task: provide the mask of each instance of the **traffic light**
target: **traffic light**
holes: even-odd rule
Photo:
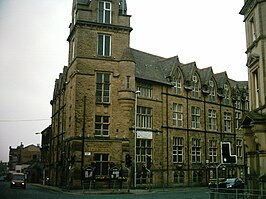
[[[230,142],[221,142],[221,147],[222,157],[221,155],[222,163],[225,164],[235,164],[237,163],[237,159],[236,155],[231,155],[231,146]]]
[[[132,157],[128,154],[126,154],[125,159],[125,166],[128,168],[132,166]]]

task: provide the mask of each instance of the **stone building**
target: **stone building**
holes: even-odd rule
[[[245,167],[243,141],[243,133],[240,127],[240,122],[243,112],[248,111],[248,82],[239,82],[229,79],[225,71],[215,75],[211,67],[199,69],[195,62],[189,63],[181,63],[178,57],[165,58],[137,50],[130,47],[130,17],[127,13],[126,0],[73,0],[72,18],[68,40],[69,44],[69,57],[68,64],[55,82],[52,104],[52,123],[50,179],[52,185],[80,187],[86,178],[85,169],[90,168],[94,169],[95,187],[111,185],[113,177],[117,176],[116,180],[127,185],[142,187],[151,182],[155,186],[189,186],[206,185],[210,178],[216,178],[216,167],[221,163],[220,141],[232,142],[232,153],[238,156],[238,165],[228,165],[224,168],[219,170],[219,176],[223,177],[244,176]],[[133,161],[126,169],[126,157],[128,153]],[[119,172],[113,173],[112,168],[117,168]]]
[[[21,145],[16,148],[12,148],[10,145],[9,152],[9,160],[8,164],[10,173],[15,172],[23,173],[27,174],[27,178],[28,182],[39,182],[41,173],[41,170],[43,167],[40,161],[41,161],[41,151],[39,146],[36,146],[32,144],[25,147],[21,142]]]
[[[246,49],[247,59],[248,75],[250,110],[243,118],[243,124],[245,144],[245,149],[247,160],[247,180],[250,190],[255,189],[266,190],[266,115],[266,0],[245,0],[244,6],[239,13],[244,16],[244,20],[246,29],[246,43],[247,51]]]

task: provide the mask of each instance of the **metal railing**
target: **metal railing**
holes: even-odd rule
[[[218,189],[211,189],[209,193],[209,199],[266,199],[266,190],[261,190],[235,189],[226,189],[220,188]]]

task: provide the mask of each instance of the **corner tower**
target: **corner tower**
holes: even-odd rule
[[[52,120],[52,145],[51,176],[56,176],[51,180],[51,184],[58,185],[65,185],[73,187],[80,187],[84,179],[84,169],[90,167],[95,168],[95,176],[104,176],[107,181],[104,183],[108,184],[110,169],[116,167],[120,169],[121,175],[125,169],[122,163],[126,154],[133,153],[130,149],[130,145],[132,138],[132,134],[129,129],[133,127],[134,115],[135,83],[135,63],[129,47],[130,41],[130,33],[132,29],[130,26],[130,17],[127,13],[127,7],[126,0],[73,0],[72,17],[68,39],[69,45],[69,51],[68,66],[65,68],[64,77],[59,78],[62,83],[62,89],[58,90],[51,103],[53,107]]]

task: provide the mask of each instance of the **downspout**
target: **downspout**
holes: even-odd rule
[[[189,87],[185,87],[186,91],[186,98],[187,108],[186,106],[187,112],[187,128],[186,126],[187,130],[187,165],[188,163],[187,167],[188,183],[188,187],[190,184],[190,160],[189,156],[190,158],[189,149],[190,149],[189,142],[189,124],[188,126],[189,120],[188,114],[189,110],[188,101],[188,97]]]
[[[169,150],[168,152],[169,144],[169,125],[168,118],[169,120],[168,113],[168,87],[166,87],[166,126],[167,134],[166,143],[167,141],[166,146],[166,151],[167,155],[166,153],[167,158],[166,156],[167,160],[167,188],[169,185]]]
[[[204,135],[205,143],[204,141],[205,145],[205,150],[204,148],[205,152],[205,177],[206,185],[208,184],[208,180],[207,177],[208,179],[208,175],[207,171],[208,173],[208,169],[207,165],[208,167],[207,163],[208,165],[207,160],[207,139],[206,132],[207,134],[206,130],[207,132],[206,123],[206,95],[204,95]]]
[[[84,157],[85,141],[85,127],[86,111],[86,96],[84,96],[83,105],[84,105],[83,108],[83,120],[82,135],[82,149],[81,153],[82,151],[81,160],[81,169],[80,167],[81,173],[81,186],[83,183],[83,173],[84,167],[83,169],[84,165]]]

